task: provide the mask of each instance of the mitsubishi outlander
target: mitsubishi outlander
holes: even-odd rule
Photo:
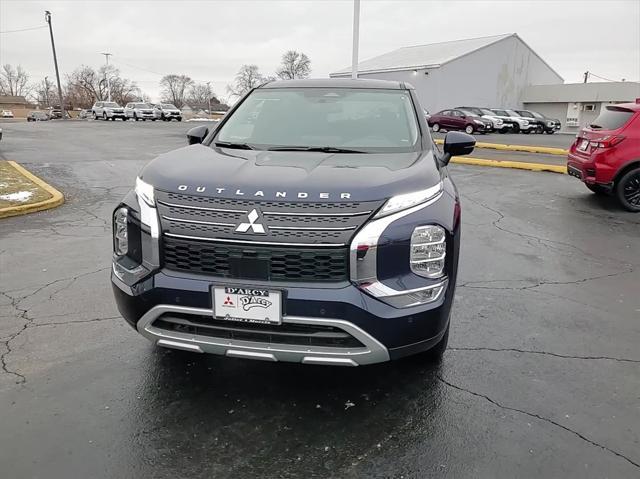
[[[118,308],[126,321],[157,346],[238,358],[329,365],[355,366],[383,362],[419,352],[438,360],[447,346],[458,265],[461,219],[459,196],[446,166],[452,156],[471,153],[475,138],[462,132],[448,132],[441,152],[434,144],[413,87],[407,83],[372,80],[327,79],[271,81],[247,93],[217,125],[196,127],[187,132],[189,146],[161,155],[142,168],[135,185],[114,211],[112,284]]]

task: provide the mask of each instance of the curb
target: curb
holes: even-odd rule
[[[566,156],[568,154],[568,150],[559,148],[539,146],[516,145],[512,145],[492,143],[476,142],[475,147],[500,150],[536,153],[556,155]],[[445,142],[441,139],[435,139],[434,142],[439,145]]]
[[[554,165],[539,163],[532,163],[513,161],[505,161],[484,159],[469,157],[455,157],[451,159],[451,163],[479,166],[485,166],[503,168],[519,169],[542,172],[543,171],[563,174],[567,174],[567,168],[563,165]]]
[[[64,203],[65,199],[62,193],[53,187],[34,175],[14,161],[6,161],[10,165],[22,175],[46,191],[51,194],[51,198],[34,203],[7,207],[0,209],[0,218],[3,218],[47,210],[58,206]]]

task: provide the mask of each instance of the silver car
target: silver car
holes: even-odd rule
[[[124,111],[126,118],[131,118],[137,121],[141,120],[146,121],[146,118],[156,122],[156,119],[153,107],[150,104],[142,102],[131,102],[126,105]]]
[[[164,121],[170,121],[174,119],[178,121],[182,121],[182,115],[180,110],[172,104],[164,103],[155,105],[154,111],[157,119],[160,119]]]
[[[103,101],[97,101],[92,108],[92,116],[94,120],[98,119],[109,120],[115,121],[116,118],[119,118],[123,120],[127,120],[126,119],[123,108],[115,102]]]

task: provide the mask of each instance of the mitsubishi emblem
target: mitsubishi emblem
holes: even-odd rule
[[[248,222],[243,222],[239,224],[235,230],[236,232],[245,233],[250,229],[251,229],[253,233],[262,234],[266,234],[264,226],[260,223],[256,223],[260,216],[256,209],[251,210],[247,216]]]

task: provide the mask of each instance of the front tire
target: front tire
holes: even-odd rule
[[[512,132],[516,134],[518,134],[520,132],[520,128],[518,124],[514,124],[512,128]]]
[[[134,111],[133,117],[135,121],[139,121],[139,118],[138,118],[136,113]]]
[[[437,132],[440,131],[440,125],[438,123],[434,123],[432,126],[432,130],[433,132]]]
[[[474,130],[474,127],[471,125],[467,125],[464,131],[468,134],[473,134]]]
[[[555,132],[555,130],[547,130],[546,133],[551,135],[552,134],[556,133]]]
[[[623,175],[616,183],[615,189],[616,195],[623,207],[629,211],[636,212],[640,212],[640,168],[634,168]]]
[[[447,348],[448,344],[449,335],[450,327],[450,321],[443,336],[437,344],[430,349],[424,353],[426,359],[431,362],[438,363],[442,360],[442,357]]]

